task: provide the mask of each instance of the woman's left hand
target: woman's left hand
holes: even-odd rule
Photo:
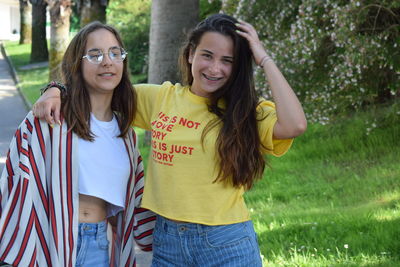
[[[262,59],[266,56],[267,56],[267,52],[265,50],[263,45],[259,39],[258,35],[254,27],[250,24],[241,20],[238,21],[240,22],[236,24],[236,25],[239,30],[237,32],[238,34],[248,40],[250,48],[253,54],[254,59],[257,65],[260,65]]]

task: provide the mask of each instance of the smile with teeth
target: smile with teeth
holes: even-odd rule
[[[208,80],[213,81],[217,81],[223,79],[222,77],[212,77],[205,74],[202,75]]]
[[[115,75],[112,73],[102,73],[104,74],[99,74],[99,76],[103,76],[107,77]]]

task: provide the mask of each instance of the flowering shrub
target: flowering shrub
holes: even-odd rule
[[[271,0],[267,1],[245,0],[220,0],[223,12],[252,23],[256,28],[267,50],[274,59],[302,101],[310,122],[328,123],[334,115],[344,111],[357,110],[368,105],[385,102],[400,96],[400,49],[400,0],[323,0],[295,0],[291,1]],[[256,72],[256,86],[264,94],[268,94],[263,74],[259,68]],[[213,2],[218,0],[208,0]]]

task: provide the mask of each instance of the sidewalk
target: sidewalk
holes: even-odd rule
[[[12,76],[10,68],[7,61],[2,53],[0,53],[0,176],[5,164],[6,154],[10,143],[15,131],[29,110],[28,109],[21,95],[16,86]],[[151,265],[152,256],[152,252],[144,252],[135,246],[135,250],[137,259],[137,267],[147,267]]]
[[[8,148],[15,131],[22,120],[28,112],[27,106],[25,105],[24,101],[16,87],[15,83],[11,74],[9,66],[7,61],[2,53],[0,53],[0,173],[3,169],[4,165]]]

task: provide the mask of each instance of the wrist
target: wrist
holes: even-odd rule
[[[263,68],[265,64],[269,61],[273,61],[273,60],[269,55],[265,55],[261,60],[259,64],[259,67],[262,68]]]
[[[62,83],[55,81],[50,81],[46,86],[41,89],[40,90],[42,95],[49,89],[54,87],[58,89],[59,89],[61,96],[64,96],[66,93],[67,89]]]

